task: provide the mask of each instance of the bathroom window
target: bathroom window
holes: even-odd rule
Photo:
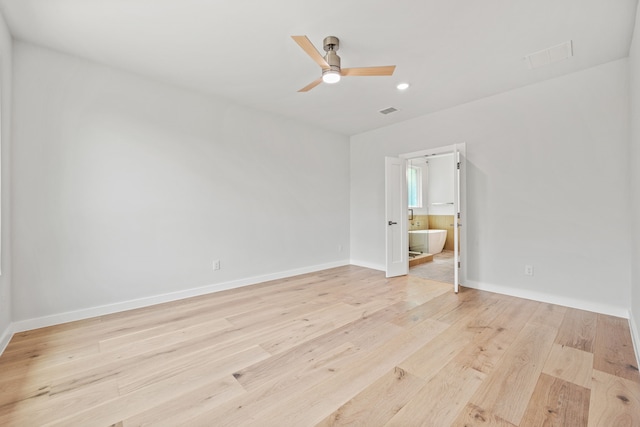
[[[422,208],[422,168],[414,166],[409,166],[407,170],[408,196],[408,208]]]

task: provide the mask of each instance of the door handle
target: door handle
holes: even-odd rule
[[[390,226],[392,225],[396,225],[397,223],[398,222],[388,221],[388,225]]]

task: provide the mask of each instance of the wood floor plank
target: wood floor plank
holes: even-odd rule
[[[513,424],[518,425],[526,409],[545,361],[549,354],[558,330],[539,325],[527,323],[508,350],[500,360],[500,364],[487,378],[470,401],[487,412],[495,415]]]
[[[630,336],[628,320],[611,316],[598,315],[597,320],[596,336],[594,350],[594,361],[593,368],[597,370],[628,379],[635,382],[640,383],[640,376],[634,351]]]
[[[442,322],[452,324],[458,321],[460,318],[476,311],[478,307],[489,308],[498,302],[498,299],[495,294],[483,293],[474,289],[466,288],[458,294],[457,293],[459,304],[451,309],[442,311],[433,316],[432,318]]]
[[[597,314],[581,310],[571,308],[567,308],[563,321],[558,331],[556,342],[561,345],[569,346],[577,349],[593,353],[596,333]]]
[[[355,361],[344,367],[326,380],[318,383],[306,390],[290,397],[278,405],[270,407],[265,411],[256,415],[262,419],[273,420],[281,425],[300,425],[319,422],[332,413],[334,409],[341,406],[361,392],[370,384],[376,381],[388,371],[394,368],[402,360],[439,334],[443,329],[442,323],[426,321],[414,327],[384,343],[382,351],[373,351],[366,358]],[[253,421],[248,421],[239,425],[251,425]]]
[[[355,266],[344,266],[321,271],[16,334],[0,357],[0,425],[9,427],[178,425],[193,426],[384,425],[484,426],[551,425],[640,425],[640,388],[627,320],[466,288],[454,295],[450,285],[411,276],[388,278],[381,272]]]
[[[83,342],[53,347],[39,346],[33,349],[17,354],[8,354],[5,359],[3,354],[4,360],[0,367],[2,371],[10,373],[0,378],[0,382],[23,376],[25,372],[31,372],[54,365],[67,363],[74,360],[79,360],[85,357],[89,357],[94,356],[100,353],[99,343],[94,339],[88,339]]]
[[[299,346],[273,356],[262,362],[254,364],[249,367],[234,373],[239,382],[248,390],[254,390],[278,378],[282,379],[294,372],[299,377],[304,376],[304,372],[315,370],[325,365],[321,362],[328,360],[326,355],[334,356],[336,350],[346,345],[349,348],[355,348],[354,352],[362,352],[371,351],[404,331],[402,328],[375,319],[371,319],[352,325],[345,325],[334,332],[304,343]],[[336,367],[327,366],[327,369],[335,369]],[[336,353],[344,356],[343,351]]]
[[[448,363],[473,342],[474,338],[485,331],[487,323],[496,318],[501,311],[495,308],[498,300],[492,298],[490,306],[477,305],[473,310],[471,304],[467,304],[464,309],[460,310],[460,318],[440,335],[400,363],[401,368],[426,380],[434,376]]]
[[[155,338],[141,341],[124,349],[119,349],[89,355],[84,357],[71,359],[63,363],[48,363],[48,358],[39,359],[38,365],[30,366],[28,371],[30,375],[27,381],[23,380],[19,390],[23,398],[42,394],[44,389],[49,393],[62,393],[66,389],[74,389],[79,387],[83,384],[92,384],[100,380],[108,381],[115,376],[120,375],[130,370],[140,371],[146,369],[156,370],[158,366],[170,361],[179,360],[180,357],[205,351],[236,352],[255,344],[246,342],[251,333],[260,333],[252,328],[246,328],[248,331],[236,331],[227,333],[215,330],[201,336],[195,336],[183,341],[172,342],[171,340],[156,342]],[[7,383],[0,379],[0,391],[8,387],[14,387],[13,383]],[[0,393],[0,402],[7,403],[8,394]],[[225,344],[228,338],[234,344]],[[238,343],[239,338],[245,338],[244,342]],[[268,326],[261,325],[262,330]],[[161,347],[162,342],[167,345]]]
[[[150,410],[161,403],[166,404],[173,401],[178,397],[191,392],[206,385],[217,375],[226,376],[243,365],[250,364],[269,356],[266,352],[258,347],[254,347],[232,357],[209,363],[205,365],[195,365],[180,371],[162,373],[145,385],[128,392],[122,393],[117,398],[104,401],[97,405],[67,417],[62,417],[43,426],[60,426],[110,425]]]
[[[145,425],[159,427],[172,427],[184,422],[185,419],[193,418],[207,411],[211,410],[234,397],[246,392],[233,377],[230,375],[183,394],[177,398],[163,403],[125,419],[122,423],[122,427],[136,427]]]
[[[540,305],[529,321],[531,323],[535,323],[559,329],[566,315],[567,307],[546,303],[541,303]]]
[[[355,360],[359,360],[356,355],[357,351],[351,343],[344,343],[337,347],[329,349],[323,354],[318,354],[313,357],[314,365],[301,368],[297,365],[291,365],[291,369],[287,370],[287,374],[280,375],[265,382],[261,382],[245,394],[232,399],[214,410],[202,413],[195,417],[185,419],[180,425],[187,427],[198,426],[207,426],[211,424],[211,420],[218,420],[217,425],[235,426],[252,419],[258,424],[260,419],[256,415],[271,408],[294,395],[304,392],[314,385],[327,379],[334,375],[337,370]],[[242,381],[242,376],[237,379]]]
[[[304,342],[319,336],[348,322],[353,319],[354,311],[353,307],[343,303],[339,303],[310,314],[306,316],[286,323],[277,328],[273,328],[262,335],[259,340],[260,345],[270,353],[275,354],[286,350]],[[344,319],[346,316],[348,319],[337,325],[334,324],[334,319]]]
[[[544,426],[555,427],[578,426],[587,426],[589,412],[590,390],[577,385],[542,373],[540,377],[526,411],[520,424],[521,427],[531,427]]]
[[[330,350],[324,355],[312,356],[313,368],[296,369],[296,364],[279,365],[286,368],[286,372],[267,382],[261,381],[259,388],[253,388],[249,394],[229,403],[222,411],[215,411],[224,421],[224,425],[235,426],[251,420],[259,420],[265,417],[252,418],[252,414],[267,413],[294,396],[300,397],[304,394],[316,396],[324,394],[333,387],[340,390],[340,395],[330,396],[340,402],[334,408],[323,406],[312,408],[323,412],[315,415],[315,422],[319,422],[344,403],[366,388],[366,384],[374,381],[384,374],[383,369],[387,366],[389,370],[394,366],[396,359],[400,358],[414,346],[418,346],[435,336],[447,326],[436,321],[426,321],[408,330],[401,330],[385,340],[373,340],[366,338],[362,341],[360,334],[353,330],[343,328],[335,337],[343,339],[349,337],[360,344],[355,352]],[[276,411],[277,422],[294,422],[280,419],[283,413],[297,407],[291,404],[281,411]],[[206,415],[199,419],[189,421],[186,425],[205,425],[210,416]],[[379,357],[392,357],[391,361],[386,360],[383,365]],[[373,325],[377,324],[377,320],[367,319]],[[364,378],[354,381],[358,374]],[[366,345],[366,350],[359,346]],[[311,398],[311,402],[319,402]],[[389,351],[379,351],[383,348]],[[239,377],[240,382],[245,377]]]
[[[50,376],[38,375],[25,375],[22,377],[15,377],[5,380],[0,383],[0,409],[5,409],[19,402],[26,401],[32,401],[45,399],[50,392],[52,379]],[[3,376],[6,371],[1,371]]]
[[[593,354],[567,346],[563,346],[558,344],[554,344],[549,355],[542,372],[583,387],[589,389],[591,388],[591,381],[593,362]]]
[[[225,318],[213,318],[212,320],[200,322],[192,326],[194,319],[188,317],[178,322],[165,323],[146,329],[140,330],[130,333],[120,335],[99,341],[101,351],[115,351],[124,347],[129,347],[141,341],[146,341],[145,345],[149,346],[152,342],[148,339],[159,338],[155,341],[161,341],[164,347],[169,340],[173,342],[178,342],[183,341],[191,337],[205,334],[214,331],[226,329],[233,325]]]
[[[448,293],[444,293],[426,303],[416,305],[414,308],[402,311],[392,320],[392,322],[401,326],[410,326],[423,320],[436,318],[440,316],[440,313],[447,313],[451,311],[460,304],[460,300],[457,294],[449,292]]]
[[[454,362],[449,364],[427,382],[403,408],[384,425],[389,427],[420,426],[430,427],[435,426],[446,426],[452,423],[463,409],[466,403],[483,381],[486,375],[472,368]]]
[[[408,401],[412,399],[417,391],[424,387],[425,381],[406,372],[396,367],[339,408],[319,423],[316,427],[341,426],[359,426],[366,427],[370,426],[383,425],[395,415]]]
[[[588,423],[588,427],[597,427],[614,426],[618,427],[629,426],[640,426],[640,421],[639,417],[640,411],[640,387],[638,387],[638,383],[594,369],[589,412]]]
[[[199,369],[203,372],[222,374],[231,374],[235,371],[268,358],[270,354],[257,345],[246,348],[242,346],[227,346],[224,351],[218,350],[214,352],[201,352],[182,358],[178,361],[149,367],[145,366],[128,372],[118,377],[119,390],[122,394],[126,394],[167,378],[177,375],[181,375],[185,372],[190,372],[194,369]]]
[[[537,306],[524,300],[514,301],[510,298],[500,299],[497,304],[493,306],[490,312],[485,312],[486,316],[479,316],[470,324],[479,331],[469,344],[461,350],[455,359],[458,363],[489,375],[495,369],[500,359],[511,345],[527,322]]]
[[[451,424],[452,427],[517,427],[517,426],[501,418],[495,414],[487,411],[471,403],[468,403],[455,420]]]
[[[86,409],[100,404],[106,400],[114,399],[119,396],[118,387],[115,380],[90,385],[65,393],[52,395],[48,392],[35,398],[19,401],[6,406],[0,412],[0,425],[5,426],[13,425],[20,426],[40,426],[56,418],[71,416]]]

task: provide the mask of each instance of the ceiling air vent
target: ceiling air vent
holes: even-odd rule
[[[568,41],[561,44],[527,55],[525,58],[530,69],[538,68],[550,65],[554,63],[562,61],[572,56],[573,56],[572,45],[572,41]]]
[[[384,109],[383,109],[379,111],[380,113],[386,115],[397,111],[399,110],[393,107],[389,107]]]

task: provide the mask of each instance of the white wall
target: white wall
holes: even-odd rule
[[[0,248],[0,267],[1,271],[0,282],[0,354],[11,337],[11,320],[12,316],[11,299],[11,229],[10,225],[11,213],[10,177],[11,127],[12,63],[12,41],[3,17],[0,14],[0,105],[2,118],[0,124],[1,185],[0,216],[1,225]]]
[[[631,117],[630,121],[631,127],[631,154],[629,158],[629,164],[631,175],[631,198],[632,208],[631,212],[632,238],[633,246],[631,264],[632,273],[631,288],[631,317],[636,349],[636,354],[640,359],[640,7],[636,17],[633,41],[631,47],[629,63],[630,69]]]
[[[349,250],[349,138],[232,104],[222,100],[182,90],[28,44],[14,44],[15,85],[13,170],[14,218],[14,320],[21,321],[222,283],[347,263]],[[212,271],[212,260],[221,259],[221,271]]]
[[[466,142],[467,160],[467,221],[468,250],[467,271],[469,285],[621,315],[628,314],[630,287],[629,189],[628,178],[628,60],[620,60],[583,71],[351,137],[351,260],[364,265],[384,266],[384,157],[457,143]],[[534,277],[524,276],[524,264],[534,265]]]

